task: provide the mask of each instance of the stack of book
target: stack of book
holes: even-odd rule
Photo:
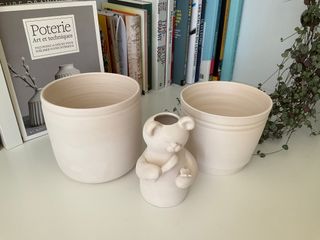
[[[219,0],[215,1],[207,0],[110,0],[102,4],[102,8],[99,12],[99,20],[105,66],[106,71],[128,75],[140,83],[143,93],[153,89],[157,90],[173,83],[181,85],[194,83],[199,81],[218,80],[231,80],[243,2],[243,0]]]

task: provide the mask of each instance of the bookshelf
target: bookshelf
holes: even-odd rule
[[[48,136],[44,136],[25,143],[9,151],[1,148],[0,155],[0,239],[12,240],[63,239],[98,239],[140,239],[182,239],[191,240],[198,239],[205,240],[220,239],[259,240],[282,239],[287,240],[318,239],[320,235],[319,223],[320,219],[320,191],[318,185],[320,180],[319,137],[310,137],[307,131],[300,129],[292,140],[290,147],[290,151],[272,155],[264,159],[253,157],[252,161],[240,172],[231,176],[212,176],[200,173],[186,200],[176,208],[162,209],[152,207],[143,200],[138,189],[138,180],[133,170],[121,178],[108,183],[91,185],[78,183],[65,177],[57,165],[53,155]],[[142,97],[142,119],[145,120],[150,115],[173,107],[181,89],[177,84],[170,87],[149,93]],[[264,149],[273,149],[279,143],[273,142],[264,144]]]
[[[308,132],[302,129],[292,140],[290,151],[272,155],[264,159],[256,157],[239,173],[229,176],[213,176],[200,173],[186,200],[176,207],[164,209],[154,207],[145,202],[140,194],[138,180],[133,170],[126,175],[112,182],[101,184],[82,184],[69,179],[59,169],[53,155],[47,135],[28,142],[10,151],[0,149],[0,239],[21,240],[54,239],[67,240],[108,239],[119,240],[128,239],[153,240],[172,239],[201,240],[224,239],[252,240],[287,239],[293,240],[316,239],[320,236],[319,224],[320,220],[319,208],[320,192],[318,185],[320,180],[319,137],[309,137]],[[142,97],[144,119],[152,114],[170,106],[182,88],[178,86],[171,86],[163,90],[152,92]],[[270,150],[278,143],[268,143],[263,147]]]

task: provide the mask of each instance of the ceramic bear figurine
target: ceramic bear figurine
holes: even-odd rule
[[[189,136],[189,132],[194,128],[195,124],[193,118],[186,116],[181,118],[174,114],[166,112],[154,115],[145,122],[143,129],[143,137],[147,146],[145,150],[138,160],[136,166],[136,173],[140,180],[140,190],[145,200],[153,205],[160,207],[171,207],[177,205],[184,200],[188,192],[188,189],[193,183],[198,171],[198,167],[196,161],[190,152],[184,148]]]

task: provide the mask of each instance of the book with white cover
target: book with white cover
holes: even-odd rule
[[[166,70],[166,53],[167,31],[167,18],[168,0],[145,0],[148,2],[152,2],[152,27],[153,25],[152,34],[152,42],[153,53],[152,64],[153,68],[152,73],[153,74],[152,79],[152,89],[158,90],[165,86]]]
[[[173,51],[172,47],[173,41],[173,34],[175,15],[175,0],[168,0],[168,4],[167,21],[167,32],[166,51],[166,71],[165,82],[165,86],[169,86],[171,84],[172,68]]]
[[[189,47],[188,52],[187,69],[186,78],[186,82],[187,84],[191,84],[195,82],[196,65],[197,61],[198,48],[198,44],[200,28],[201,10],[202,4],[202,0],[193,0],[192,4],[192,8],[190,28]]]
[[[142,82],[143,78],[142,73],[142,64],[141,57],[142,59],[141,42],[141,21],[140,16],[134,15],[135,16],[129,15],[125,15],[125,20],[127,32],[128,54],[128,70],[129,76],[136,80],[139,84],[142,90]]]

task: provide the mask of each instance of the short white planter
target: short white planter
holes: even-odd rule
[[[268,95],[254,87],[239,83],[218,81],[199,83],[191,85],[182,90],[181,95],[182,113],[194,118],[196,124],[195,128],[191,133],[187,147],[198,161],[200,171],[216,175],[223,175],[235,173],[245,166],[250,160],[264,128],[269,113],[272,107],[272,100]]]
[[[60,167],[65,174],[71,178],[78,181],[88,183],[99,183],[109,181],[117,178],[128,172],[135,164],[142,151],[141,150],[142,135],[141,132],[141,120],[140,91],[138,83],[134,80],[128,77],[120,75],[108,73],[85,73],[71,76],[54,81],[47,85],[42,91],[41,98],[43,111],[48,131],[55,157]]]

